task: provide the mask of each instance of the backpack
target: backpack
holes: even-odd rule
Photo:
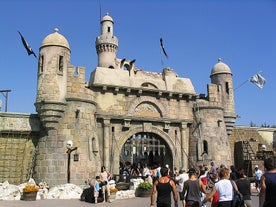
[[[236,185],[233,184],[233,181],[231,181],[231,183],[233,187],[233,196],[232,205],[230,206],[235,207],[244,207],[244,204],[243,195],[237,190]]]

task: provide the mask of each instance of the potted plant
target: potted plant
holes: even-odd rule
[[[110,188],[110,193],[115,193],[115,195],[118,191],[118,189],[116,188],[112,188],[114,187]]]
[[[111,187],[110,190],[110,197],[111,199],[115,199],[116,198],[116,194],[118,191],[118,189],[114,187]]]
[[[154,185],[149,182],[143,182],[139,183],[139,184],[137,188],[137,196],[140,197],[147,197],[151,196],[153,186]]]
[[[39,191],[39,187],[33,184],[27,184],[23,189],[23,200],[28,201],[34,201],[36,200],[37,192]]]

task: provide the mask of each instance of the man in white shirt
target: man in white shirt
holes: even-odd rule
[[[263,173],[262,172],[258,167],[258,165],[255,165],[255,185],[256,189],[258,192],[259,194],[260,190],[260,184],[261,178]]]
[[[181,168],[178,175],[175,177],[175,181],[177,185],[177,190],[179,193],[180,201],[182,202],[182,206],[185,207],[185,200],[184,195],[182,195],[183,188],[184,184],[185,181],[189,179],[189,176],[188,175],[183,168]]]

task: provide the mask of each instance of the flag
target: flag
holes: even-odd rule
[[[21,40],[28,54],[29,55],[33,54],[35,57],[36,58],[37,58],[36,54],[34,52],[27,42],[19,31],[18,32],[21,38]]]
[[[167,59],[168,57],[168,56],[163,45],[163,41],[161,36],[160,41],[160,45],[164,54],[166,57]]]
[[[266,82],[265,78],[263,76],[262,77],[260,73],[258,73],[256,74],[250,78],[250,82],[255,84],[257,87],[262,88],[263,88],[263,87]]]

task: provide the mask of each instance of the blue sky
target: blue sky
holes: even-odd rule
[[[275,25],[276,17],[276,1],[270,0],[230,0],[201,0],[155,0],[101,0],[101,16],[108,12],[115,22],[114,33],[119,39],[118,58],[136,59],[136,66],[146,71],[162,72],[163,67],[169,67],[175,70],[180,77],[190,78],[197,93],[206,93],[212,67],[216,64],[219,57],[232,69],[235,92],[236,113],[241,117],[236,120],[236,125],[249,125],[251,121],[258,126],[263,124],[276,125],[276,97],[275,93],[276,85],[276,29]],[[100,11],[99,0],[81,0],[77,1],[69,0],[1,0],[0,5],[1,44],[0,57],[0,90],[13,90],[9,93],[8,106],[8,112],[36,113],[34,104],[36,95],[37,67],[37,60],[32,56],[28,56],[21,42],[20,37],[17,31],[21,32],[37,55],[43,39],[57,27],[60,33],[66,37],[70,45],[71,51],[71,65],[86,67],[86,76],[88,81],[91,72],[97,65],[97,56],[95,48],[95,39],[100,33]],[[246,80],[260,71],[267,80],[263,90]],[[169,58],[165,59],[161,54],[159,42],[161,36]],[[6,101],[1,93],[0,98],[3,103],[2,112]]]

